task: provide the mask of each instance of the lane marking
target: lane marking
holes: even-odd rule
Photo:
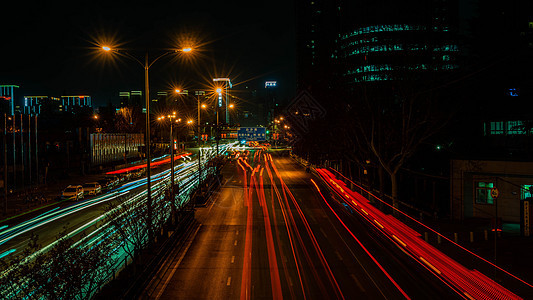
[[[432,264],[422,257],[419,257],[420,261],[421,260],[429,267],[435,272],[440,275],[441,275],[441,271],[434,266]]]
[[[232,256],[231,261],[232,265],[233,264],[235,260],[235,256]]]
[[[404,247],[406,247],[406,244],[397,237],[398,236],[392,235],[393,239],[394,239]]]
[[[232,276],[228,277],[227,282],[227,286],[230,286],[231,282],[231,277]]]
[[[339,252],[336,250],[335,249],[335,253],[339,260],[343,261],[343,259]]]
[[[322,228],[320,228],[321,233],[325,236],[323,237],[326,237],[327,239],[328,236]]]
[[[235,239],[234,246],[237,246],[238,241],[236,240]]]
[[[360,282],[354,274],[350,274],[350,275],[355,282],[356,284],[362,292],[366,292],[366,291]]]

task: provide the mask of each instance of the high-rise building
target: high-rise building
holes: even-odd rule
[[[0,108],[2,112],[12,115],[16,112],[17,112],[17,105],[20,109],[20,107],[16,102],[15,93],[15,89],[20,87],[16,85],[0,85]]]
[[[128,106],[143,108],[145,108],[145,102],[143,98],[143,94],[142,91],[132,91],[131,90],[130,95]]]
[[[154,110],[160,111],[164,110],[167,106],[169,97],[168,92],[164,91],[160,91],[156,93],[156,97],[151,100],[151,108],[156,109]]]
[[[342,31],[337,41],[345,67],[342,76],[348,84],[364,82],[419,79],[429,72],[447,72],[458,68],[457,59],[459,52],[455,34],[456,30],[455,22],[457,9],[453,1],[445,0],[431,0],[421,1],[417,0],[405,1],[378,0],[369,2],[346,1],[341,8]]]
[[[130,102],[130,92],[119,92],[120,102],[120,108],[128,107]]]
[[[63,108],[61,99],[57,97],[41,96],[24,96],[24,114],[30,114],[34,115],[39,114],[46,114],[59,112],[63,111]]]
[[[265,84],[266,95],[264,104],[265,124],[269,124],[273,121],[276,108],[279,106],[279,100],[277,96],[277,81],[266,81]]]
[[[92,108],[92,105],[91,96],[85,95],[75,95],[73,96],[61,96],[62,106],[65,112],[72,112],[81,109],[85,109]]]
[[[340,77],[344,83],[350,84],[363,82],[388,81],[420,76],[430,71],[446,72],[457,69],[459,49],[456,36],[457,28],[457,0],[409,0],[405,1],[379,0],[369,2],[353,1],[336,1],[315,0],[311,1],[299,1],[297,5],[298,17],[298,71],[300,88],[316,85],[330,89]]]
[[[340,24],[340,0],[299,0],[296,2],[297,20],[297,25],[296,29],[297,37],[297,57],[298,79],[298,88],[309,89],[316,85],[323,86],[327,86],[329,82],[329,78],[324,74],[335,73],[336,60],[338,53],[336,42],[341,29]]]

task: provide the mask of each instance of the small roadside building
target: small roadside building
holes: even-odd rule
[[[503,222],[521,222],[521,201],[532,196],[533,186],[533,162],[474,160],[451,160],[450,200],[451,205],[450,209],[452,218],[461,220],[467,218],[491,218],[496,217],[501,218]],[[497,189],[496,193],[492,189]]]

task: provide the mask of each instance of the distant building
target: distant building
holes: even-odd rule
[[[168,94],[169,93],[164,91],[160,91],[156,93],[156,97],[152,99],[151,98],[151,103],[152,107],[150,107],[154,109],[157,111],[163,111],[168,105],[168,99],[170,98]]]
[[[119,92],[120,102],[120,108],[128,107],[130,102],[130,92]]]
[[[128,158],[136,158],[140,156],[139,147],[144,145],[144,134],[138,133],[94,133],[90,135],[90,157],[92,166],[99,165],[111,162],[121,161],[122,160],[127,161]]]
[[[15,89],[19,88],[19,86],[15,85],[0,85],[0,108],[2,112],[12,115],[20,109],[20,107],[16,102],[15,93]],[[19,107],[18,109],[16,108]]]
[[[143,92],[141,91],[131,91],[129,92],[121,92],[119,93],[120,99],[120,107],[118,108],[132,108],[137,111],[141,112],[145,112],[146,110],[145,100],[143,97]]]
[[[38,114],[48,114],[62,112],[63,108],[61,99],[57,97],[41,96],[24,96],[24,113],[27,114],[37,115]]]
[[[141,91],[132,91],[131,90],[130,95],[128,106],[134,107],[145,108],[145,102],[143,98],[143,92]]]
[[[264,106],[264,116],[265,124],[269,124],[273,121],[276,108],[280,105],[279,100],[277,94],[277,81],[265,81],[265,88],[266,92]]]
[[[335,72],[334,69],[338,55],[337,45],[336,42],[341,31],[340,22],[340,1],[336,0],[315,0],[311,1],[301,0],[296,0],[297,23],[296,30],[297,38],[296,45],[298,54],[297,59],[298,87],[302,89],[311,89],[312,86],[319,86],[323,87],[328,85],[330,79],[328,75]]]
[[[85,95],[76,95],[74,96],[61,96],[62,107],[65,112],[75,112],[81,109],[88,109],[92,108],[92,105],[91,96]]]

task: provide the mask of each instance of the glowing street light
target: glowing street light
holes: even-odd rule
[[[109,46],[103,46],[102,50],[106,52],[113,52],[122,54],[130,59],[135,61],[143,67],[144,71],[145,93],[146,119],[146,125],[145,142],[147,165],[146,164],[147,190],[147,209],[148,231],[148,237],[149,243],[153,243],[152,210],[151,183],[151,172],[150,133],[150,108],[149,85],[149,70],[152,65],[160,59],[168,55],[178,52],[191,53],[193,48],[188,47],[172,51],[168,51],[158,56],[154,60],[149,61],[148,51],[145,52],[145,57],[144,62],[140,60],[136,57],[125,51],[120,49],[113,49]]]
[[[170,189],[171,205],[173,213],[173,223],[176,217],[176,210],[175,201],[174,188],[175,184],[174,179],[174,148],[173,127],[173,121],[176,117],[176,112],[172,112],[174,113],[171,115],[167,115],[167,119],[169,120],[170,130],[170,151],[171,159],[170,157],[171,165],[171,185]],[[163,115],[158,118],[158,120],[164,120],[165,116]]]

